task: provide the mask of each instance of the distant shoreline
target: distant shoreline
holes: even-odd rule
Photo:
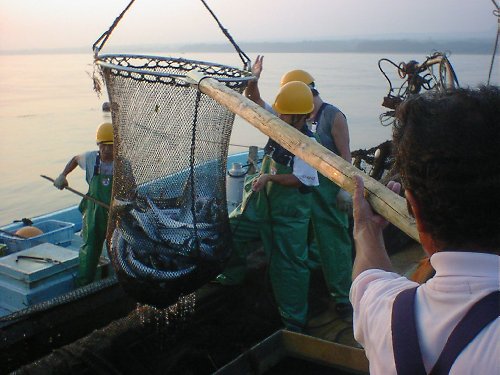
[[[304,41],[292,42],[243,42],[238,44],[245,53],[429,53],[433,51],[450,52],[456,54],[491,54],[494,46],[494,40],[480,39],[458,40],[424,40],[404,39],[382,40],[353,39],[347,40]],[[122,53],[138,53],[152,51],[199,52],[216,53],[233,52],[234,48],[230,44],[214,43],[199,43],[197,44],[173,45],[156,44],[117,46],[106,48],[106,53],[113,53],[118,51]],[[0,55],[56,54],[81,53],[92,53],[91,46],[87,47],[16,50],[0,50]]]

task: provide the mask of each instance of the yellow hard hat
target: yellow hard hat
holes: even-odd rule
[[[307,72],[303,70],[293,70],[288,72],[283,75],[280,82],[280,86],[282,86],[289,82],[296,81],[300,81],[304,83],[309,86],[314,86],[314,78]]]
[[[96,135],[96,140],[97,144],[113,144],[113,127],[111,123],[103,123],[98,127]]]
[[[279,114],[308,114],[312,112],[314,108],[312,91],[306,84],[300,81],[292,81],[283,85],[277,95],[272,108]]]
[[[26,226],[21,228],[14,233],[18,236],[20,236],[26,238],[31,238],[43,234],[43,231],[36,227],[32,226]]]

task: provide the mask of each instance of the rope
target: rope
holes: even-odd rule
[[[208,6],[204,0],[200,0],[206,8],[210,13],[217,23],[219,27],[223,33],[236,50],[242,61],[245,69],[249,71],[251,70],[251,61],[249,58],[241,49],[235,42],[234,40],[229,33],[227,29],[223,27],[223,26],[211,9]]]
[[[381,65],[381,64],[383,61],[387,62],[391,64],[398,69],[398,72],[401,71],[401,67],[396,64],[392,61],[386,58],[383,58],[378,61],[378,65],[379,69],[388,82],[389,84],[389,94],[390,94],[394,91],[391,80],[389,78],[382,68]]]
[[[98,54],[108,39],[112,32],[128,10],[134,2],[136,0],[131,0],[129,4],[126,7],[114,21],[110,28],[99,37],[93,45],[92,48],[94,52],[94,55],[96,58]],[[97,44],[100,43],[99,47]]]
[[[209,12],[217,23],[222,32],[233,46],[234,47],[243,63],[244,69],[250,71],[251,69],[251,61],[249,57],[244,53],[229,33],[227,29],[223,26],[214,13],[209,7],[204,0],[200,0],[205,7]],[[126,7],[114,21],[110,28],[99,37],[93,45],[92,48],[94,52],[94,55],[96,58],[99,52],[107,41],[113,31],[135,0],[131,0],[129,4]]]
[[[498,24],[498,28],[495,42],[493,51],[492,58],[489,71],[487,85],[491,84],[490,83],[495,58],[499,40],[500,30],[500,6],[497,4],[496,0],[491,0],[494,5],[497,8],[493,10],[493,14],[497,17]]]
[[[191,211],[193,218],[194,235],[195,243],[196,247],[195,256],[198,257],[200,253],[200,241],[198,233],[197,220],[197,216],[195,208],[196,199],[195,188],[194,170],[195,166],[195,151],[196,133],[196,129],[198,118],[199,105],[201,98],[201,91],[197,90],[196,95],[195,109],[194,116],[192,124],[192,135],[190,153],[190,171],[189,175],[191,191]]]

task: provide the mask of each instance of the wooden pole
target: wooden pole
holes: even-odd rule
[[[375,211],[418,242],[419,239],[414,220],[409,214],[407,209],[406,200],[393,192],[380,183],[332,152],[250,100],[232,89],[212,78],[206,77],[197,71],[192,71],[186,76],[197,85],[199,90],[244,119],[262,132],[299,157],[342,188],[352,194],[355,187],[353,177],[357,175],[363,178],[365,186],[365,195]]]
[[[86,199],[90,200],[98,205],[103,207],[109,210],[110,206],[109,205],[94,198],[88,195],[82,193],[66,185],[65,189],[85,199]],[[45,175],[39,175],[43,178],[48,180],[54,183],[54,179]]]

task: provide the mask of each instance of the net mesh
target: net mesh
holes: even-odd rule
[[[170,305],[181,295],[188,294],[220,273],[230,253],[230,233],[227,212],[225,185],[227,150],[234,118],[234,114],[187,82],[184,78],[187,72],[196,69],[208,77],[217,79],[241,93],[250,77],[250,72],[222,65],[190,60],[147,56],[105,55],[98,58],[110,98],[114,132],[115,157],[113,195],[108,236],[111,243],[110,252],[113,265],[124,288],[140,302],[162,307]]]

